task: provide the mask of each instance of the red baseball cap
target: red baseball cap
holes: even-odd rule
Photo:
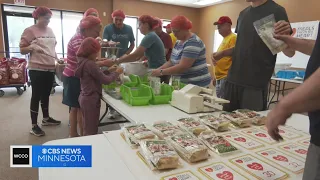
[[[163,28],[171,28],[171,24],[167,24],[169,25],[163,26]]]
[[[222,18],[221,16],[217,22],[214,22],[214,25],[220,25],[226,23],[230,23],[232,26],[232,20],[227,16],[222,16]]]

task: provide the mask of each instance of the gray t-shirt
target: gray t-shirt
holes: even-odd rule
[[[284,8],[277,4],[273,0],[269,0],[264,4],[255,8],[251,6],[242,11],[239,16],[236,27],[237,39],[236,45],[233,54],[232,64],[228,76],[228,81],[234,84],[242,86],[260,89],[265,89],[273,73],[277,56],[272,54],[268,47],[265,44],[257,33],[255,29],[253,24],[254,22],[272,14],[274,14],[276,22],[283,20],[289,22],[286,12]]]
[[[166,61],[164,44],[156,33],[152,31],[145,35],[145,36],[142,40],[140,46],[146,48],[145,55],[148,59],[148,62],[149,68],[154,69],[161,67]]]
[[[123,56],[127,51],[129,48],[129,42],[133,44],[135,40],[132,28],[131,26],[124,24],[123,28],[121,29],[116,28],[114,24],[110,24],[106,26],[105,26],[103,34],[103,39],[107,39],[109,41],[111,40],[115,42],[120,42],[119,48],[120,47],[121,49],[119,50],[118,57],[119,57]],[[104,57],[104,52],[102,52],[102,57]]]

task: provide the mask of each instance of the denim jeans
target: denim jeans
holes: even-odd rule
[[[222,78],[224,79],[217,80],[216,83],[216,91],[217,97],[222,98],[223,98],[224,94],[224,85],[226,81],[226,78]]]

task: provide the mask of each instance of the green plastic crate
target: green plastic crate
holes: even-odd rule
[[[143,75],[145,76],[141,76],[140,79],[141,84],[148,85],[149,87],[150,83],[148,75]]]
[[[116,88],[117,86],[118,85],[114,82],[111,83],[107,85],[103,84],[102,87],[105,91],[112,90]]]
[[[125,84],[124,83],[121,87],[121,95],[124,101],[129,104],[133,106],[144,106],[149,105],[149,101],[151,100],[152,96],[152,92],[151,88],[145,85],[139,85],[136,87],[132,87],[128,86]]]
[[[152,94],[152,99],[150,100],[150,104],[156,105],[161,104],[167,104],[171,101],[172,97],[172,93],[174,89],[173,88],[172,86],[165,84],[161,84],[161,91],[160,95],[155,95],[153,90],[151,88]]]

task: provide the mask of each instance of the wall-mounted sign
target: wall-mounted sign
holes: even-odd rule
[[[25,5],[25,0],[14,0],[14,4],[21,5]]]

